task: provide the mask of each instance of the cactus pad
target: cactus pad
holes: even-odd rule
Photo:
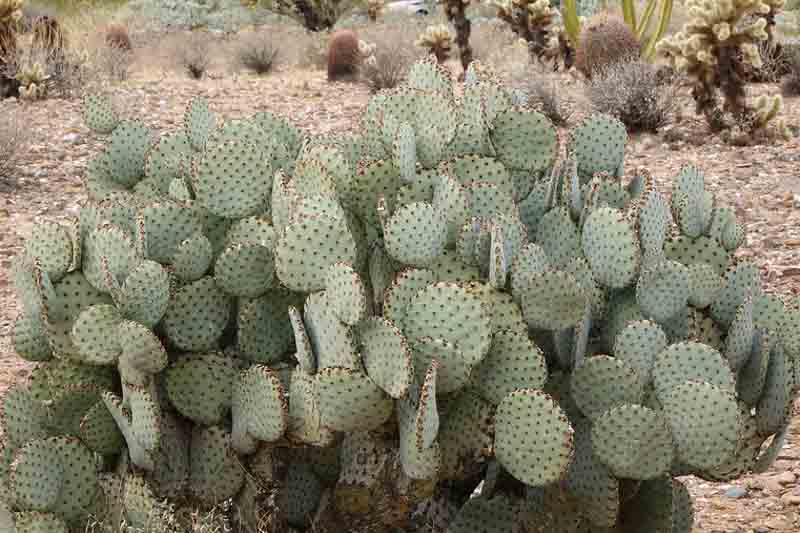
[[[362,323],[358,331],[358,335],[361,346],[362,360],[368,376],[384,391],[393,398],[398,399],[406,394],[412,381],[414,368],[411,351],[405,338],[400,330],[390,321],[380,317],[371,317]]]
[[[326,292],[313,293],[307,298],[304,310],[304,321],[313,352],[317,355],[317,368],[334,367],[360,368],[361,364],[356,349],[356,343],[353,329],[338,319],[333,310]]]
[[[656,355],[665,350],[668,344],[667,336],[659,325],[650,321],[632,321],[618,334],[614,341],[613,354],[617,359],[623,361],[635,371],[643,385],[649,384],[652,380],[652,371]]]
[[[116,303],[122,313],[126,318],[137,321],[152,328],[160,321],[166,311],[168,305],[170,292],[170,282],[168,273],[161,265],[153,261],[145,260],[132,269],[122,285],[120,293],[116,297]]]
[[[606,115],[594,115],[587,118],[572,131],[569,143],[569,150],[576,155],[578,166],[578,171],[584,179],[588,179],[598,172],[617,173],[624,160],[624,148],[627,141],[627,130],[621,121]]]
[[[113,132],[120,120],[111,97],[107,95],[97,94],[89,94],[84,97],[82,112],[83,119],[88,128],[96,133],[105,135]]]
[[[342,321],[349,325],[356,325],[367,316],[367,298],[365,286],[359,275],[349,263],[336,263],[330,267],[326,277],[325,287],[328,300],[333,306],[333,312]]]
[[[483,398],[495,405],[499,404],[503,398],[515,390],[521,388],[539,389],[543,388],[547,377],[547,371],[544,355],[541,351],[525,334],[509,330],[503,330],[493,334],[491,347],[486,357],[477,369],[476,377],[477,389]]]
[[[609,409],[624,404],[639,404],[643,399],[644,393],[642,381],[632,366],[619,359],[604,355],[600,355],[586,358],[582,365],[578,366],[572,375],[571,386],[572,399],[585,416],[593,420]]]
[[[587,302],[587,295],[580,287],[574,277],[567,273],[555,270],[550,270],[537,274],[527,274],[521,279],[515,278],[513,282],[518,296],[521,309],[526,322],[530,327],[542,329],[559,330],[571,328],[580,322],[583,318]]]
[[[276,373],[267,367],[260,365],[255,365],[240,374],[238,381],[233,384],[233,410],[234,430],[233,441],[236,442],[236,430],[239,425],[248,435],[259,441],[272,442],[281,438],[286,430],[288,421],[288,404],[283,387]]]
[[[64,467],[61,462],[60,449],[49,439],[32,440],[18,451],[12,464],[9,479],[9,484],[12,490],[16,504],[22,508],[37,511],[46,511],[53,508],[57,504],[64,481]]]
[[[231,406],[236,377],[236,371],[233,361],[222,356],[193,354],[176,361],[167,369],[165,377],[165,387],[169,398],[174,407],[184,416],[196,422],[206,425],[219,424]],[[194,391],[204,390],[202,399],[196,397]]]
[[[392,258],[407,265],[416,266],[426,266],[443,253],[447,240],[447,220],[444,213],[430,204],[421,202],[404,205],[396,211],[387,222],[383,232],[387,250]]]
[[[673,461],[673,450],[672,437],[666,421],[661,413],[639,405],[624,404],[610,409],[595,419],[592,428],[592,444],[596,455],[611,471],[618,478],[644,480],[656,478],[668,473]]]
[[[583,251],[592,269],[595,279],[601,284],[611,288],[624,288],[634,280],[638,272],[640,264],[640,251],[638,239],[630,222],[626,220],[622,212],[611,208],[601,207],[592,212],[587,219],[583,230],[581,243]]]
[[[231,309],[229,297],[218,287],[212,278],[206,277],[179,288],[171,297],[162,324],[167,338],[178,347],[185,350],[201,351],[212,348],[222,334],[229,320]]]
[[[205,149],[209,138],[216,127],[216,118],[214,114],[210,109],[208,101],[201,97],[196,97],[189,102],[184,114],[184,128],[190,143],[194,150],[200,151]]]
[[[24,253],[27,258],[32,261],[39,261],[40,266],[48,275],[52,282],[57,282],[66,274],[72,264],[73,256],[73,244],[67,229],[58,223],[46,221],[35,225],[30,238],[25,242]]]
[[[322,425],[336,431],[367,431],[375,429],[384,423],[392,414],[392,400],[367,375],[359,371],[340,367],[328,367],[320,370],[316,375],[319,388],[319,402]]]
[[[207,273],[213,260],[213,251],[212,244],[208,238],[201,233],[197,233],[188,237],[177,246],[174,253],[171,258],[173,270],[176,276],[184,281],[190,282],[198,280]]]
[[[677,262],[668,260],[652,264],[641,272],[636,287],[636,293],[637,301],[644,314],[655,321],[662,322],[667,321],[685,309],[691,294],[691,279],[689,270],[683,265]]]
[[[212,426],[208,427],[196,426],[192,434],[190,453],[191,463],[190,487],[194,495],[199,499],[210,504],[215,504],[234,496],[245,482],[245,472],[232,449],[230,435],[222,428],[218,426]]]
[[[565,414],[552,398],[543,392],[535,389],[519,389],[505,397],[498,407],[495,419],[495,454],[497,459],[510,474],[527,485],[541,486],[558,481],[565,473],[572,458],[573,450],[573,430]],[[534,433],[530,428],[537,428]]]
[[[557,155],[558,141],[556,129],[544,115],[536,111],[523,111],[515,109],[510,109],[497,115],[493,122],[493,128],[491,138],[497,152],[497,157],[507,168],[522,169],[532,172],[536,172],[548,168],[554,161]]]
[[[439,338],[423,337],[415,340],[412,346],[413,360],[413,367],[419,380],[425,377],[419,374],[427,370],[434,359],[438,362],[437,379],[436,387],[438,392],[442,394],[447,394],[457,391],[462,388],[468,383],[473,366],[469,364],[455,343]]]
[[[710,383],[729,393],[735,393],[734,375],[728,364],[719,352],[708,346],[697,342],[688,341],[671,345],[656,356],[653,369],[654,385],[659,399],[666,395],[675,387],[688,380],[696,380]]]
[[[273,286],[275,278],[272,249],[261,244],[250,242],[245,242],[228,246],[217,259],[214,265],[214,278],[218,287],[232,296],[247,297],[257,297],[263,294]]]

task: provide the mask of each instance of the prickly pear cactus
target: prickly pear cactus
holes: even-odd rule
[[[429,59],[415,66],[405,85],[372,97],[355,134],[314,137],[269,112],[227,122],[203,99],[189,103],[182,128],[157,137],[148,127],[120,116],[105,97],[87,98],[84,118],[108,142],[86,173],[89,201],[73,222],[39,224],[11,268],[21,310],[12,334],[18,355],[36,364],[29,378],[4,394],[0,454],[0,521],[13,531],[66,531],[95,519],[138,526],[177,524],[194,509],[222,505],[245,532],[267,519],[303,531],[379,531],[431,523],[441,531],[691,531],[692,503],[678,476],[693,474],[707,480],[730,480],[768,467],[780,448],[797,388],[800,310],[761,290],[757,266],[733,257],[746,235],[732,210],[717,203],[698,167],[681,168],[668,201],[645,169],[624,170],[625,128],[612,117],[591,116],[573,130],[562,158],[555,128],[544,116],[520,105],[483,65],[472,63],[458,100],[451,79]]]

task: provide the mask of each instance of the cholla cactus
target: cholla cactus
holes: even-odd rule
[[[365,64],[370,64],[376,60],[374,56],[377,46],[375,43],[369,43],[360,39],[358,45],[360,63]]]
[[[439,63],[443,63],[449,59],[452,50],[453,42],[453,35],[450,29],[444,24],[428,26],[415,42],[415,45],[424,48],[430,53],[434,55]]]
[[[705,115],[710,126],[715,130],[728,129],[736,125],[762,130],[764,126],[763,117],[774,118],[774,113],[762,114],[748,105],[745,84],[746,71],[748,67],[759,68],[762,62],[757,44],[768,39],[767,20],[756,15],[767,15],[774,7],[762,0],[688,0],[690,20],[681,31],[659,43],[659,51],[669,58],[676,69],[686,73],[692,80],[697,113]],[[720,109],[717,97],[717,88],[722,93],[724,104]],[[725,119],[726,112],[733,117],[734,124]],[[786,134],[786,128],[779,122],[778,127]]]
[[[470,43],[471,27],[471,23],[466,14],[466,10],[470,3],[470,0],[438,0],[443,6],[448,21],[452,24],[456,31],[455,42],[459,48],[460,58],[463,69],[465,73],[473,60],[473,53]]]
[[[385,6],[385,0],[367,0],[367,16],[371,22],[377,22],[377,21]]]
[[[508,24],[514,33],[526,41],[532,59],[539,60],[557,58],[561,49],[561,43],[559,39],[560,32],[555,22],[558,17],[558,12],[550,5],[549,0],[492,0],[491,5],[497,9],[497,16]]]

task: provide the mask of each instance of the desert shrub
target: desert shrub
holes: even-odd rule
[[[355,32],[351,30],[339,30],[332,35],[329,42],[328,47],[327,72],[329,81],[334,81],[346,78],[351,78],[356,75],[360,59],[359,40]]]
[[[272,34],[265,31],[259,31],[259,32],[242,37],[238,45],[237,52],[238,60],[241,66],[260,75],[268,73],[274,69],[280,57],[280,48]]]
[[[128,51],[132,50],[132,43],[126,26],[118,23],[112,23],[107,26],[105,30],[105,41],[107,45],[123,50]]]
[[[26,33],[32,31],[35,21],[41,17],[56,17],[56,11],[52,8],[43,4],[32,2],[26,2],[22,7],[22,16],[19,22],[21,31]]]
[[[119,47],[104,43],[98,45],[92,51],[92,61],[97,74],[112,81],[126,81],[130,76],[134,56],[132,52]]]
[[[7,180],[11,179],[16,168],[19,157],[25,146],[27,139],[27,129],[25,128],[18,111],[7,108],[0,107],[0,179]]]
[[[476,25],[472,28],[471,37],[471,45],[473,52],[474,58],[486,63],[493,63],[502,61],[507,48],[513,45],[518,38],[512,31],[509,26],[498,19],[493,19]]]
[[[559,126],[563,126],[567,124],[574,111],[561,99],[559,88],[555,79],[547,80],[541,77],[537,77],[528,83],[525,91],[528,97],[528,104],[542,113],[546,116],[555,124]]]
[[[782,91],[784,96],[800,96],[800,51],[794,51],[790,56],[788,61],[789,67],[789,71],[783,79],[782,84]]]
[[[639,60],[632,60],[610,65],[602,70],[595,71],[595,75],[586,84],[587,98],[596,111],[614,116],[624,123],[628,131],[656,131],[669,122],[676,105],[676,85],[673,79],[667,78],[652,64]]]
[[[580,38],[575,57],[575,66],[586,78],[591,78],[595,71],[602,70],[615,63],[629,60],[640,55],[640,44],[630,27],[624,22],[614,17],[601,15],[582,29]]]
[[[202,32],[192,32],[175,44],[174,48],[179,69],[184,71],[190,78],[198,80],[203,78],[207,71],[211,63],[211,48],[212,42],[210,37],[206,34]]]
[[[415,50],[405,42],[388,41],[375,43],[375,48],[372,54],[360,67],[360,78],[373,92],[396,87],[401,83],[406,74],[411,63],[415,57]]]

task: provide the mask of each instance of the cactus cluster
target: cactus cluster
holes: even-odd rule
[[[123,117],[106,96],[90,96],[84,103],[85,122],[107,142],[86,173],[88,200],[72,223],[39,223],[12,268],[22,312],[14,326],[13,343],[19,356],[37,363],[29,378],[4,394],[0,456],[0,522],[17,531],[66,531],[92,517],[142,528],[156,521],[179,530],[184,508],[231,502],[232,516],[246,532],[265,520],[300,531],[378,531],[427,525],[453,532],[553,531],[690,532],[693,519],[689,493],[676,477],[690,473],[711,480],[727,480],[768,467],[781,447],[800,370],[800,311],[761,290],[758,267],[732,256],[746,236],[732,209],[719,205],[695,166],[681,168],[668,201],[645,169],[624,173],[625,128],[615,118],[591,115],[572,131],[562,157],[556,128],[540,113],[528,109],[485,66],[472,62],[461,91],[432,57],[413,64],[404,86],[373,96],[355,133],[312,136],[270,111],[225,121],[199,96],[187,104],[182,127],[159,136],[143,123]]]
[[[537,60],[547,59],[556,62],[561,51],[561,45],[564,41],[562,35],[566,36],[558,24],[560,18],[557,9],[551,6],[548,0],[492,0],[491,5],[497,9],[497,17],[507,23],[513,32],[527,42],[531,58]]]
[[[452,32],[446,24],[430,25],[420,34],[415,42],[416,46],[423,48],[430,54],[434,55],[440,64],[446,62],[450,57],[454,43],[454,37]]]
[[[705,116],[712,130],[734,130],[733,135],[747,137],[764,130],[770,121],[774,122],[779,132],[786,137],[791,135],[781,120],[773,120],[777,115],[782,103],[778,94],[769,101],[760,101],[755,108],[747,102],[746,79],[748,69],[758,69],[762,62],[758,44],[769,39],[771,35],[766,31],[768,21],[783,4],[783,0],[727,0],[723,2],[715,2],[707,0],[691,0],[687,4],[691,18],[681,31],[659,43],[658,50],[670,60],[676,69],[686,73],[692,80],[696,112]],[[718,102],[717,90],[722,94],[723,106]]]

